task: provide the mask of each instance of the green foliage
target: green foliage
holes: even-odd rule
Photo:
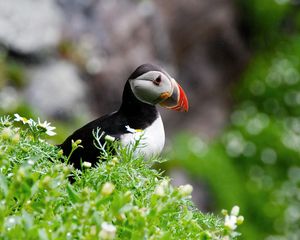
[[[242,10],[241,16],[249,32],[247,37],[251,46],[263,50],[253,57],[241,83],[235,87],[236,108],[231,117],[231,122],[226,131],[217,139],[208,145],[200,139],[181,136],[177,141],[173,158],[180,164],[190,170],[191,174],[206,181],[212,189],[215,199],[216,208],[238,204],[243,210],[247,223],[241,230],[246,239],[263,239],[270,236],[274,239],[298,239],[300,231],[300,207],[299,203],[300,167],[299,157],[300,131],[300,103],[299,99],[300,85],[300,65],[299,58],[300,52],[299,37],[296,33],[299,26],[299,10],[289,1],[280,1],[270,0],[258,1],[237,1]]]
[[[226,239],[234,238],[238,235],[235,231],[236,225],[242,222],[243,218],[238,216],[238,207],[234,208],[230,215],[225,211],[225,222],[209,214],[203,214],[196,209],[190,200],[192,188],[189,184],[178,188],[171,187],[168,178],[162,177],[160,173],[149,166],[159,160],[153,159],[147,163],[140,157],[134,157],[133,148],[123,148],[117,143],[106,142],[118,150],[118,154],[114,156],[108,151],[101,157],[106,159],[95,168],[90,168],[89,164],[84,161],[82,171],[72,169],[60,150],[56,147],[47,143],[43,138],[48,134],[53,135],[53,129],[47,122],[41,123],[15,115],[14,122],[8,117],[0,117],[0,239],[7,239],[171,239],[220,239],[226,235]],[[73,142],[73,149],[80,147],[80,141]],[[71,174],[76,181],[71,185],[68,179]]]
[[[265,52],[256,57],[245,74],[244,79],[236,89],[235,99],[238,105],[231,115],[231,123],[221,136],[208,145],[198,138],[191,138],[187,136],[181,136],[175,144],[173,156],[177,163],[186,167],[193,175],[205,180],[212,189],[216,200],[216,208],[223,206],[227,207],[237,203],[242,209],[248,223],[240,228],[245,239],[264,239],[270,236],[274,239],[298,239],[300,231],[300,203],[299,199],[300,185],[300,67],[299,57],[300,53],[299,37],[295,37],[276,46],[276,52]]]
[[[19,63],[8,58],[4,52],[0,50],[0,89],[5,84],[10,84],[17,88],[21,88],[24,87],[25,83],[25,79],[24,66]]]
[[[293,1],[283,0],[255,0],[249,1],[241,0],[237,0],[237,5],[239,8],[239,14],[243,24],[243,30],[246,35],[247,41],[249,41],[251,47],[262,49],[271,49],[280,41],[289,33],[297,32],[297,28],[299,27],[298,10],[296,5]]]
[[[15,112],[18,112],[22,114],[25,113],[28,115],[32,115],[32,109],[25,103],[21,96],[20,91],[24,88],[26,84],[26,80],[24,68],[24,65],[12,59],[7,56],[6,52],[0,49],[0,115],[5,114],[11,114]]]

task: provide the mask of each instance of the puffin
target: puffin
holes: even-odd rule
[[[152,64],[144,64],[136,68],[126,81],[123,92],[121,105],[117,111],[107,114],[88,123],[66,138],[64,142],[58,146],[63,150],[63,154],[69,158],[68,163],[73,165],[76,169],[81,169],[84,162],[89,162],[92,167],[96,166],[100,159],[100,150],[95,145],[95,138],[93,133],[99,129],[101,132],[100,144],[104,145],[107,134],[115,141],[120,141],[121,146],[127,146],[136,142],[140,138],[139,145],[135,151],[147,158],[161,154],[165,141],[165,134],[162,119],[157,109],[157,105],[173,110],[187,112],[188,110],[188,100],[184,91],[174,78],[173,78],[164,70],[160,67]],[[81,140],[80,146],[76,150],[72,152],[72,142]]]

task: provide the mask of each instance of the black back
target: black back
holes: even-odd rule
[[[72,154],[69,160],[69,163],[73,164],[75,168],[81,169],[81,162],[91,162],[94,167],[99,160],[100,150],[95,147],[94,143],[93,130],[100,128],[104,133],[114,137],[120,140],[121,135],[127,133],[126,127],[127,125],[135,129],[144,129],[153,123],[157,119],[158,115],[156,107],[152,105],[141,102],[134,95],[130,86],[129,81],[127,81],[124,88],[122,103],[120,109],[116,112],[101,117],[89,123],[77,130],[71,135],[59,146],[63,151],[65,156],[69,156],[72,149],[72,140],[76,141],[80,138],[83,148],[77,148]],[[145,64],[136,69],[136,71],[132,73],[129,79],[135,78],[148,71],[156,69],[160,71],[157,67],[149,64]],[[102,144],[104,143],[104,136],[101,140]]]

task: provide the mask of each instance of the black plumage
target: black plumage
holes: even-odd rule
[[[118,111],[101,117],[89,123],[77,130],[64,141],[59,147],[62,149],[65,156],[69,156],[72,149],[72,141],[81,140],[82,148],[77,148],[72,154],[69,160],[69,163],[73,164],[75,168],[81,169],[81,162],[91,162],[93,167],[99,161],[98,157],[100,154],[99,149],[94,146],[94,138],[92,132],[98,128],[100,128],[104,133],[119,139],[122,134],[128,133],[126,127],[127,125],[135,129],[144,129],[153,123],[158,118],[158,112],[155,106],[140,101],[134,96],[129,83],[129,79],[133,79],[149,71],[162,71],[164,70],[150,64],[144,64],[136,69],[130,76],[125,85],[122,99],[122,103]],[[104,143],[104,137],[100,140]]]

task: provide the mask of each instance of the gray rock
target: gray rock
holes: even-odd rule
[[[116,109],[120,103],[124,84],[129,74],[139,65],[146,62],[151,62],[161,65],[182,84],[187,93],[190,103],[190,112],[183,114],[179,114],[161,109],[165,124],[167,135],[171,136],[175,129],[187,130],[209,137],[215,136],[225,125],[229,114],[230,105],[229,84],[238,78],[247,60],[247,53],[237,29],[237,21],[233,0],[205,0],[201,1],[191,0],[172,0],[136,1],[130,0],[118,1],[90,0],[86,1],[74,0],[58,0],[66,18],[64,36],[76,42],[78,47],[86,52],[86,71],[93,75],[89,82],[93,99],[91,106],[93,111],[98,115],[102,115]]]
[[[165,60],[170,58],[170,54],[168,40],[168,34],[165,30],[159,11],[151,1],[134,1],[130,0],[118,1],[88,0],[90,1],[70,0],[58,0],[66,18],[64,30],[64,36],[77,44],[76,47],[84,51],[86,62],[85,70],[93,76],[89,82],[93,99],[91,106],[94,111],[97,115],[102,115],[117,109],[120,104],[123,87],[130,73],[138,66],[147,62],[157,63],[161,65],[166,66]]]
[[[238,31],[238,21],[233,0],[204,0],[200,1],[194,0],[155,0],[163,16],[166,28],[169,35],[174,60],[172,62],[177,70],[177,79],[186,91],[190,102],[190,112],[175,117],[169,112],[165,112],[165,119],[169,120],[166,129],[172,131],[175,127],[183,130],[187,130],[193,133],[198,133],[203,136],[212,137],[219,133],[226,123],[230,112],[230,85],[235,81],[239,79],[240,75],[248,60],[249,54]]]
[[[2,0],[0,3],[0,42],[12,50],[26,54],[30,54],[43,49],[47,49],[55,46],[60,41],[62,16],[59,7],[51,0]]]
[[[160,0],[144,1],[126,0],[122,1],[88,0],[48,0],[4,1],[0,3],[0,40],[23,52],[37,51],[42,48],[46,48],[56,45],[62,28],[62,39],[74,47],[69,50],[72,54],[58,56],[77,64],[77,68],[91,78],[85,79],[89,89],[89,108],[97,115],[102,115],[115,110],[120,104],[124,83],[131,72],[139,65],[146,62],[156,63],[162,66],[181,83],[182,87],[186,90],[190,103],[190,112],[179,114],[161,109],[168,137],[175,133],[174,129],[186,130],[210,137],[215,136],[227,122],[231,104],[229,85],[238,78],[248,58],[248,54],[238,30],[238,21],[233,0],[198,0]],[[45,72],[52,77],[53,63],[50,71],[44,68],[49,65],[47,58],[58,52],[50,52],[51,54],[42,56],[43,65],[36,65],[33,72]],[[67,116],[74,108],[70,109],[69,100],[65,100],[57,104],[61,113],[65,108]],[[34,104],[42,105],[36,102],[37,94],[41,100],[42,94],[34,92],[30,101]],[[47,112],[54,114],[55,110],[48,106]],[[79,75],[76,71],[74,78],[79,79]],[[56,95],[57,99],[66,98]],[[64,74],[56,74],[63,78]]]
[[[86,105],[85,97],[87,96],[87,90],[85,85],[79,77],[77,70],[73,65],[65,61],[57,60],[53,60],[42,65],[35,66],[28,70],[28,78],[31,80],[26,90],[26,94],[27,101],[41,113],[46,116],[59,117],[61,118],[72,117],[80,115],[88,114],[88,109]]]

